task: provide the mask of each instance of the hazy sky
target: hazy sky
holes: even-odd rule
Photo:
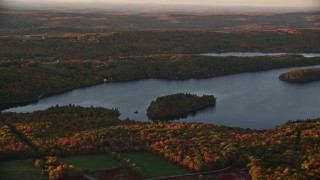
[[[39,0],[42,2],[93,2],[91,3],[98,2],[104,2],[125,3],[149,3],[170,4],[201,4],[222,5],[246,6],[268,6],[301,7],[314,7],[316,6],[320,7],[320,0]],[[34,0],[3,0],[5,3],[5,1],[10,2],[10,1],[23,2],[33,1],[34,3]]]

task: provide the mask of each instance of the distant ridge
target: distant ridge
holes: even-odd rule
[[[174,4],[172,5],[164,4],[146,3],[148,4],[131,3],[127,4],[123,3],[97,2],[92,3],[80,2],[76,3],[66,2],[51,2],[31,0],[28,2],[23,2],[15,0],[7,2],[1,3],[0,7],[5,8],[14,9],[37,10],[44,10],[67,11],[71,11],[80,10],[85,12],[96,11],[127,12],[160,13],[164,12],[175,13],[184,13],[188,12],[193,13],[211,13],[222,14],[249,13],[277,13],[300,12],[310,12],[319,11],[315,6],[314,9],[298,7],[274,7],[252,6],[218,6],[202,4],[197,5],[183,4]]]

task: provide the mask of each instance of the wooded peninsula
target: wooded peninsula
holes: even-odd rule
[[[284,81],[286,81],[292,83],[307,83],[315,81],[319,81],[320,79],[320,68],[310,68],[308,69],[301,69],[288,72],[280,75],[279,78]]]

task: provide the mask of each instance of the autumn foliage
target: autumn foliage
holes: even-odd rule
[[[28,157],[34,154],[34,152],[30,147],[29,145],[28,145],[15,135],[10,128],[10,127],[0,122],[0,160],[2,160],[14,158],[21,158]]]
[[[54,155],[66,155],[101,153],[108,153],[117,158],[117,152],[147,151],[161,157],[181,167],[197,172],[224,168],[234,164],[248,167],[248,171],[253,179],[270,178],[268,179],[285,178],[294,179],[298,177],[316,179],[320,177],[320,119],[290,122],[269,130],[255,130],[218,126],[210,124],[194,123],[147,123],[131,121],[119,121],[117,110],[109,110],[101,108],[84,108],[76,106],[67,106],[63,107],[54,107],[44,111],[39,111],[32,113],[2,113],[0,118],[15,128],[37,147],[40,153]]]
[[[41,173],[44,179],[55,180],[61,179],[76,178],[82,178],[82,173],[76,169],[73,165],[69,165],[61,163],[58,158],[59,157],[53,156],[47,156],[41,159],[34,159],[34,165],[37,169],[41,170]]]

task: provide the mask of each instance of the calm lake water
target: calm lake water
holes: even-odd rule
[[[247,57],[264,56],[274,56],[291,55],[301,55],[305,57],[306,58],[316,57],[320,57],[320,53],[269,53],[251,52],[229,52],[225,53],[206,53],[201,55],[208,56],[215,56],[219,57],[222,56],[228,56],[243,57]]]
[[[128,118],[143,121],[150,121],[146,115],[146,110],[152,100],[160,96],[181,92],[193,93],[198,95],[207,94],[211,94],[217,96],[217,103],[215,107],[198,112],[194,117],[190,116],[179,121],[194,122],[200,122],[247,128],[262,129],[268,129],[284,123],[289,120],[306,119],[316,118],[320,117],[320,81],[302,85],[286,83],[278,79],[279,74],[295,69],[305,68],[307,67],[291,68],[280,69],[251,73],[244,73],[208,79],[172,80],[167,80],[151,79],[128,82],[102,84],[86,88],[79,89],[41,99],[37,102],[23,107],[13,108],[6,111],[19,112],[28,112],[45,109],[57,104],[61,105],[74,104],[84,106],[100,106],[110,108],[118,108],[121,113],[120,119]],[[133,113],[137,110],[138,114]]]

